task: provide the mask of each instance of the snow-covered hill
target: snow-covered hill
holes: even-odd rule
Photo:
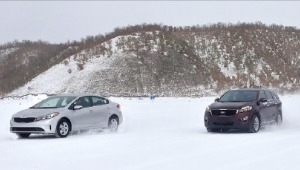
[[[146,25],[123,28],[104,36],[89,37],[81,42],[70,44],[50,45],[46,43],[28,43],[11,45],[10,49],[16,46],[15,51],[10,50],[6,47],[1,47],[5,60],[0,63],[0,95],[5,94],[19,86],[19,89],[8,95],[21,95],[29,93],[50,93],[83,92],[96,93],[108,96],[147,96],[151,95],[164,96],[199,96],[214,95],[230,88],[257,86],[272,88],[279,92],[293,92],[300,89],[300,31],[294,28],[274,26],[269,27],[262,24],[247,24],[233,25],[219,24],[208,27],[191,27],[181,28],[153,25]],[[24,82],[28,83],[23,87]]]
[[[19,170],[34,170],[41,169],[46,170],[61,169],[83,170],[81,169],[98,170],[179,170],[185,169],[242,170],[295,170],[299,169],[298,160],[300,156],[300,115],[297,111],[299,107],[300,95],[280,96],[283,103],[283,124],[280,128],[273,126],[263,129],[256,134],[240,132],[216,133],[207,133],[203,123],[203,116],[206,106],[213,101],[215,97],[193,98],[156,98],[153,102],[147,98],[140,99],[134,98],[110,98],[120,104],[124,117],[124,122],[117,133],[98,132],[94,131],[81,134],[75,134],[63,139],[55,138],[51,136],[34,136],[28,139],[17,139],[16,135],[9,132],[9,122],[11,115],[20,110],[26,108],[46,97],[44,96],[28,97],[24,99],[8,99],[0,100],[0,107],[3,111],[0,115],[0,158],[1,162],[0,169]]]
[[[89,92],[89,85],[94,75],[95,71],[103,71],[111,69],[111,62],[115,60],[118,57],[115,55],[109,57],[103,56],[97,58],[89,59],[85,64],[83,69],[81,71],[78,67],[78,61],[72,56],[67,60],[67,64],[63,64],[66,62],[63,62],[54,66],[48,70],[38,76],[24,86],[14,91],[9,95],[16,96],[28,94],[39,94],[43,93],[50,94],[62,93],[83,92]]]

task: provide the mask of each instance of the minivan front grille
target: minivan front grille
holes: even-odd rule
[[[233,109],[224,110],[226,109],[222,110],[211,110],[211,114],[214,116],[235,116],[237,112],[237,110]]]
[[[28,123],[36,121],[35,120],[35,118],[34,117],[30,117],[24,118],[15,117],[14,120],[14,122],[21,123]]]
[[[231,122],[213,122],[214,125],[223,126],[231,126],[235,123]]]

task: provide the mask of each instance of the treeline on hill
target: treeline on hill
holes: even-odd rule
[[[259,78],[260,84],[268,86],[269,83],[278,88],[282,86],[290,86],[286,90],[295,90],[299,89],[300,69],[300,38],[300,31],[293,27],[286,27],[279,25],[275,25],[267,26],[259,22],[251,24],[246,23],[230,24],[221,23],[201,26],[199,25],[193,26],[177,27],[154,24],[146,24],[116,28],[112,32],[105,35],[88,36],[80,41],[76,41],[59,44],[51,44],[41,41],[36,42],[26,41],[19,42],[17,41],[4,44],[0,46],[0,94],[5,94],[17,88],[22,86],[33,78],[72,55],[77,54],[81,51],[89,49],[107,42],[116,37],[130,35],[137,33],[152,32],[159,31],[161,35],[173,40],[173,43],[178,43],[174,47],[179,46],[178,54],[191,56],[201,63],[199,70],[205,72],[205,76],[211,77],[205,83],[209,80],[217,82],[217,90],[232,86],[240,86],[246,82],[253,85],[257,78]],[[218,64],[221,64],[225,69],[229,68],[232,62],[237,71],[237,76],[233,77],[224,75]],[[167,50],[163,47],[160,50],[162,55]],[[263,74],[257,74],[258,69],[263,70]],[[260,66],[258,61],[266,64]],[[137,47],[139,42],[135,42]],[[283,75],[278,79],[278,75]],[[138,55],[145,55],[141,53]]]

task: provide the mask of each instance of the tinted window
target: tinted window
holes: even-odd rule
[[[107,100],[103,98],[93,96],[92,98],[91,96],[93,105],[101,105],[108,104],[108,100]]]
[[[279,101],[279,96],[273,91],[271,91],[271,92],[273,96],[273,98],[278,99]]]
[[[90,97],[82,97],[78,99],[75,103],[75,105],[79,105],[85,107],[90,107],[91,105],[89,98]]]
[[[260,91],[259,95],[259,99],[263,99],[261,98],[267,99],[267,98],[264,91]]]
[[[273,99],[273,98],[270,92],[269,91],[265,91],[267,99],[269,100]]]
[[[220,99],[219,101],[222,102],[250,102],[256,100],[257,95],[258,91],[250,90],[232,90],[234,91],[229,91],[224,94]]]

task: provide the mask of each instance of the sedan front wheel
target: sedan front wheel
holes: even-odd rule
[[[67,137],[70,131],[70,123],[65,119],[63,119],[59,121],[57,125],[56,130],[55,136],[58,137],[62,138]]]
[[[17,133],[17,136],[20,138],[28,138],[30,134],[31,133]]]

